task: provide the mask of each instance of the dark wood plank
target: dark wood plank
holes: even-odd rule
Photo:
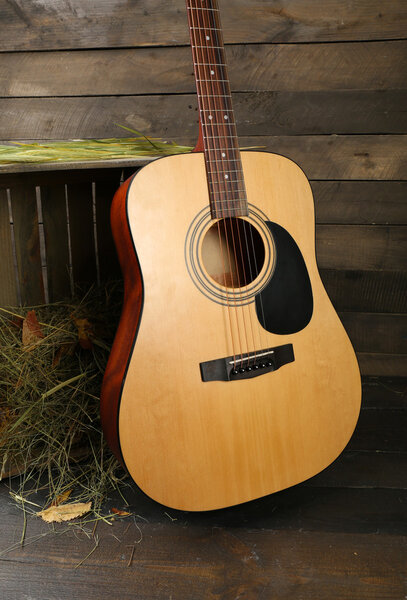
[[[347,136],[333,135],[329,136],[240,136],[240,144],[242,148],[257,148],[286,156],[301,166],[310,180],[385,180],[394,181],[407,180],[407,135],[351,135]],[[140,166],[150,161],[144,159],[125,159],[114,161],[84,162],[71,164],[71,168],[118,167]],[[54,170],[58,165],[48,163],[48,165],[29,165],[12,167],[4,166],[4,172],[34,171],[46,168]],[[193,146],[196,142],[196,136],[184,139],[181,135],[175,140],[181,144]],[[66,163],[61,166],[64,171],[70,166]]]
[[[365,452],[349,451],[345,452],[330,466],[321,473],[307,481],[305,485],[320,487],[373,488],[407,489],[407,454],[400,452],[376,452]]]
[[[361,181],[312,181],[311,185],[314,195],[317,223],[326,224],[407,224],[406,200],[407,196],[407,182]]]
[[[407,379],[369,378],[363,382],[363,406],[370,409],[381,408],[407,408]]]
[[[317,248],[317,258],[319,267],[323,269],[368,270],[393,270],[403,271],[405,267],[407,232],[407,226],[370,226],[348,225],[319,225],[316,230]]]
[[[381,353],[407,354],[407,315],[352,312],[341,312],[339,315],[347,331],[356,351],[364,352]]]
[[[45,242],[46,248],[46,254],[49,300],[50,302],[54,302],[70,295],[71,291],[70,274],[69,266],[70,266],[65,189],[65,183],[55,184],[56,185],[41,186],[41,200]]]
[[[95,283],[97,279],[93,221],[92,190],[92,182],[86,183],[76,183],[67,185],[67,192],[69,212],[69,220],[73,277],[75,286],[85,287]]]
[[[0,97],[62,96],[135,95],[144,94],[195,93],[195,84],[189,47],[163,48],[47,52],[9,53],[3,54],[0,68]],[[227,52],[232,90],[237,91],[279,91],[294,92],[299,91],[378,90],[402,90],[406,88],[407,40],[398,41],[325,44],[288,45],[249,44],[228,46]]]
[[[121,274],[115,246],[113,240],[110,219],[110,210],[113,198],[120,184],[119,177],[115,178],[117,179],[107,182],[96,182],[95,186],[96,208],[97,236],[100,276],[101,281],[105,282],[107,281],[121,278]]]
[[[337,311],[381,313],[407,313],[407,272],[345,270],[321,269],[320,274],[327,292]]]
[[[43,304],[45,299],[40,251],[38,218],[35,186],[22,184],[11,189],[11,200],[14,229],[17,262],[21,299],[22,304]]]
[[[403,354],[364,353],[359,352],[358,355],[359,366],[363,375],[393,377],[405,377],[407,372],[407,355]]]
[[[76,0],[67,4],[56,5],[52,0],[39,3],[21,3],[0,0],[0,21],[5,24],[1,41],[0,50],[34,50],[76,48],[188,44],[188,38],[185,5],[182,0],[139,0],[135,3],[124,3],[119,0],[103,0],[81,3]],[[350,4],[339,0],[326,0],[323,4],[318,0],[307,0],[306,4],[301,0],[265,3],[260,0],[219,0],[226,42],[280,42],[391,39],[405,37],[407,22],[405,3],[401,0],[383,3],[379,0],[353,0]]]
[[[1,286],[0,287],[0,306],[16,306],[18,303],[18,297],[16,271],[14,264],[14,260],[12,248],[11,228],[10,223],[7,192],[7,189],[0,189],[0,254],[1,258],[0,275]]]
[[[114,529],[114,539],[106,523],[99,526],[99,548],[87,560],[82,568],[74,568],[94,548],[94,540],[81,536],[77,540],[71,532],[63,538],[53,537],[36,544],[34,550],[30,547],[5,558],[0,574],[0,587],[7,598],[24,597],[70,599],[74,588],[77,600],[89,598],[89,594],[101,600],[119,597],[124,600],[156,600],[172,598],[192,598],[196,600],[212,598],[257,600],[261,598],[320,600],[332,597],[338,600],[372,600],[382,598],[400,600],[405,592],[403,571],[406,554],[405,540],[400,536],[357,535],[307,532],[275,532],[196,527],[192,529],[169,524],[160,528],[147,524],[142,524],[143,540],[136,548],[131,566],[126,568],[136,534],[134,527],[125,535],[125,524],[118,524]]]
[[[37,186],[56,185],[68,183],[77,183],[94,181],[97,182],[115,181],[119,179],[123,169],[119,167],[115,167],[118,161],[102,161],[96,163],[101,168],[95,168],[95,161],[90,161],[89,165],[85,160],[78,163],[44,163],[34,164],[14,165],[17,167],[23,167],[21,171],[14,171],[10,166],[10,171],[0,167],[0,189],[2,189],[23,183]],[[151,159],[140,161],[146,163],[151,161]],[[31,166],[35,169],[32,171],[24,169],[30,169]],[[136,170],[134,167],[131,172]]]
[[[250,137],[240,136],[240,147],[260,146],[269,151],[286,156],[301,166],[309,179],[327,180],[407,180],[407,136],[390,135],[364,136],[359,135],[347,136],[331,135],[333,136],[280,136],[270,137],[256,136]]]
[[[407,452],[407,438],[406,434],[407,420],[407,411],[398,409],[372,409],[361,411],[358,423],[354,434],[347,447],[348,450],[369,451],[373,452],[380,451]]]
[[[197,136],[198,123],[197,100],[194,94],[142,96],[104,96],[52,98],[0,98],[0,128],[4,139],[52,139],[121,137],[126,133],[118,127],[117,123],[130,127],[152,137],[175,138],[182,136]],[[407,133],[407,117],[403,107],[407,102],[407,90],[355,91],[339,91],[325,92],[235,92],[233,96],[239,135],[280,135]]]

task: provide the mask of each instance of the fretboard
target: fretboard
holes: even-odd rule
[[[216,0],[186,0],[196,83],[198,98],[198,104],[203,136],[203,142],[211,211],[213,218],[248,215],[248,209],[244,180],[228,75],[218,5]]]

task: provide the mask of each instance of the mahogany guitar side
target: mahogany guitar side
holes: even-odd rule
[[[116,194],[112,211],[113,231],[125,280],[125,301],[118,331],[106,372],[102,392],[102,423],[110,445],[141,489],[155,500],[173,508],[189,510],[208,510],[234,505],[275,492],[305,480],[328,466],[341,452],[352,434],[359,414],[361,390],[357,361],[349,340],[324,290],[316,265],[312,192],[305,175],[293,162],[281,156],[259,152],[243,152],[242,156],[248,201],[258,221],[262,240],[271,248],[269,266],[278,260],[263,223],[272,222],[291,237],[299,248],[311,283],[313,308],[309,322],[294,333],[276,334],[259,327],[265,349],[292,345],[293,361],[256,378],[237,381],[203,381],[200,364],[232,354],[228,333],[227,308],[212,297],[195,277],[197,267],[188,263],[191,255],[195,256],[204,275],[210,276],[202,265],[202,241],[205,237],[205,224],[199,236],[191,237],[190,231],[198,231],[204,219],[197,218],[207,206],[207,185],[203,154],[171,156],[154,162],[145,167]],[[260,323],[254,297],[244,308],[252,323]],[[274,271],[264,268],[263,276],[272,282]]]

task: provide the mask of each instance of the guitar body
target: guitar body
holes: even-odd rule
[[[125,300],[121,321],[106,372],[102,393],[102,422],[109,442],[139,487],[154,500],[172,508],[195,511],[216,509],[252,500],[297,484],[320,472],[340,454],[353,432],[359,414],[361,393],[360,376],[354,351],[322,285],[316,264],[313,199],[309,183],[300,168],[287,158],[263,152],[241,152],[250,213],[246,219],[258,233],[264,246],[263,266],[249,286],[228,287],[211,272],[216,247],[211,245],[207,182],[203,153],[173,156],[158,160],[141,169],[116,195],[112,213],[113,231],[125,280]],[[227,357],[234,361],[252,352],[251,339],[262,349],[290,347],[290,359],[257,376],[232,380],[204,379],[205,364]]]

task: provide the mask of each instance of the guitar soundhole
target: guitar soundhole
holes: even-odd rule
[[[204,267],[211,278],[219,284],[228,288],[241,288],[247,286],[256,279],[263,267],[265,259],[264,243],[260,234],[254,226],[243,218],[229,217],[215,222],[207,231],[202,242],[202,259]]]

